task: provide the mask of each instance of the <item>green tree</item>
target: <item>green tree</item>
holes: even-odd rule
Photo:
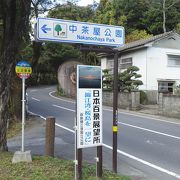
[[[136,72],[140,71],[139,70],[139,68],[135,66],[132,66],[128,68],[124,71],[120,73],[119,72],[118,79],[118,88],[120,92],[130,92],[136,90],[138,90],[139,85],[142,85],[143,84],[141,80],[138,79],[142,76]]]
[[[114,11],[114,15],[115,21],[117,25],[121,25],[125,27],[126,33],[128,34],[135,30],[142,30],[146,29],[146,25],[143,23],[144,13],[145,12],[147,11],[150,5],[149,1],[147,0],[135,0],[137,1],[131,0],[113,0],[112,3]]]
[[[180,16],[180,10],[179,12],[180,6],[180,0],[152,0],[150,5],[148,11],[145,12],[144,15],[143,23],[146,24],[146,28],[149,33],[154,34],[159,34],[164,32],[173,30],[179,22]]]
[[[94,22],[98,23],[105,24],[115,25],[114,10],[112,4],[112,2],[107,0],[101,0],[95,14],[94,21]]]
[[[31,6],[32,4],[31,13],[31,17],[38,18],[39,14],[42,14],[53,9],[60,4],[57,4],[61,2],[64,0],[31,0]],[[38,70],[38,62],[41,55],[42,46],[42,42],[33,41],[32,44],[32,57],[31,62],[34,74],[37,74]],[[37,79],[34,78],[36,77],[35,75],[33,79],[31,79],[35,82],[33,83],[37,82]],[[35,36],[32,32],[32,36],[36,37]]]
[[[131,66],[122,72],[118,74],[118,91],[121,92],[131,92],[139,89],[137,88],[144,83],[140,80],[138,79],[142,77],[139,73],[138,75],[139,68],[135,66]],[[113,85],[113,75],[111,74],[110,73],[108,69],[104,69],[106,70],[103,70],[103,90],[112,91]]]
[[[134,31],[127,35],[125,40],[126,42],[127,43],[128,43],[139,40],[144,39],[146,39],[151,37],[154,36],[149,34],[144,30],[134,30]]]
[[[104,69],[103,72],[103,81],[102,86],[103,84],[103,90],[108,91],[112,91],[113,87],[113,79],[112,74],[110,74],[108,69]]]
[[[56,74],[60,64],[69,59],[75,59],[80,58],[81,54],[77,49],[72,46],[71,46],[67,44],[55,43],[48,42],[43,46],[42,53],[42,54],[40,58],[40,63],[43,64],[45,65],[43,66],[50,66],[52,67],[55,74]]]
[[[75,4],[68,1],[66,4],[64,4],[60,5],[53,9],[49,11],[48,16],[48,17],[62,19],[70,20],[81,21],[88,22],[92,22],[94,12],[91,6],[83,7],[78,6]]]
[[[180,35],[180,23],[178,23],[175,28],[175,29]]]
[[[12,78],[14,75],[14,70],[16,62],[17,55],[19,51],[21,45],[28,31],[27,29],[29,26],[30,3],[30,1],[28,0],[2,0],[0,1],[1,7],[1,11],[2,18],[3,30],[0,53],[0,151],[4,151],[7,150],[6,131],[7,133],[7,121],[9,117],[9,108],[11,92]]]

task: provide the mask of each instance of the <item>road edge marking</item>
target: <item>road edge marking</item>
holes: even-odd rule
[[[129,158],[139,162],[150,167],[159,171],[165,173],[169,175],[177,178],[180,179],[180,175],[171,171],[167,170],[149,162],[134,156],[118,149],[117,152],[122,155]],[[74,130],[72,130],[61,125],[57,123],[55,123],[55,125],[72,133],[75,133]],[[30,111],[28,112],[34,115],[36,115],[40,117],[45,120],[46,120],[46,118],[40,115],[34,113]],[[103,146],[107,148],[112,150],[112,147],[103,143]]]
[[[40,100],[36,98],[32,97],[30,98],[36,101],[40,102]]]
[[[121,111],[117,113],[120,114],[124,114],[133,116],[137,117],[141,117],[146,118],[157,121],[165,122],[167,123],[180,125],[180,122],[173,122],[175,121],[171,122],[173,121],[164,120],[157,118],[150,116],[152,115],[147,114],[143,114],[137,113],[138,114],[133,114],[130,112],[124,112]],[[67,100],[53,96],[52,93],[57,92],[55,91],[51,91],[50,93],[49,91],[49,96],[51,96],[53,98],[66,102],[74,103],[75,105],[75,102],[73,101]],[[110,111],[112,112],[113,110],[105,108],[102,109],[106,111]]]
[[[118,153],[123,155],[129,158],[139,162],[150,167],[159,171],[167,174],[177,178],[180,179],[180,175],[178,174],[163,168],[161,168],[161,167],[151,163],[142,159],[136,157],[125,152],[118,149],[117,151]],[[112,150],[113,148],[111,146],[104,144],[102,145],[107,148]]]
[[[51,94],[57,91],[51,91],[50,93],[49,91],[49,96],[55,99],[57,99],[65,102],[69,102],[75,104],[75,102],[73,101],[67,100],[57,97],[56,97]]]

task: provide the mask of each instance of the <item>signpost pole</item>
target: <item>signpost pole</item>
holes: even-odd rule
[[[25,79],[23,76],[22,81],[22,152],[24,152],[24,135],[25,121]]]
[[[82,180],[82,148],[78,149],[77,148],[77,152],[78,166],[78,180]]]
[[[75,162],[74,160],[75,164],[75,180],[77,180],[77,164],[78,166],[77,159],[77,116],[75,119]]]
[[[96,165],[97,172],[96,176],[100,179],[102,179],[102,146],[97,146],[97,157],[96,162],[97,160]]]
[[[13,157],[12,162],[12,163],[23,162],[32,162],[31,153],[30,151],[24,151],[24,143],[25,125],[25,100],[26,102],[25,93],[25,79],[29,78],[32,72],[32,70],[31,66],[28,62],[24,61],[21,61],[17,63],[15,69],[17,76],[22,79],[22,144],[21,151],[16,151]]]
[[[118,124],[118,111],[117,107],[118,97],[118,55],[119,55],[118,51],[116,51],[114,57],[114,76],[113,93],[113,172],[117,173],[117,140]]]

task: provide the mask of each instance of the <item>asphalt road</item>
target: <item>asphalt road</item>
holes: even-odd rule
[[[160,118],[149,117],[146,115],[140,115],[136,113],[131,113],[119,110],[118,119],[119,130],[118,133],[118,172],[131,176],[135,179],[158,179],[163,180],[180,179],[180,123],[176,122],[168,121],[164,118]],[[56,118],[57,132],[57,136],[61,138],[68,145],[74,145],[74,133],[75,103],[76,102],[62,98],[56,98],[52,96],[52,92],[55,91],[56,87],[40,87],[38,88],[34,88],[28,89],[29,111],[38,115],[45,119],[48,116],[53,116]],[[112,169],[112,108],[108,107],[103,107],[103,157],[104,155],[103,164],[106,168]],[[83,159],[95,163],[94,157],[96,156],[95,149],[87,148],[83,150]],[[66,148],[67,157],[72,159],[74,151],[72,146],[68,153]],[[58,155],[58,149],[56,151]]]

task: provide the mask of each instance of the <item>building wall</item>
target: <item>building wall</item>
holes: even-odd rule
[[[140,73],[142,77],[140,79],[143,83],[143,85],[139,87],[139,89],[144,90],[146,89],[147,83],[146,68],[146,55],[147,49],[145,48],[143,49],[141,49],[137,51],[133,51],[125,54],[122,54],[121,58],[124,59],[122,58],[127,58],[132,57],[133,65],[134,66],[140,67],[139,68],[140,70],[138,71],[139,75]]]
[[[139,67],[140,70],[141,71],[137,72],[143,76],[139,79],[143,81],[143,85],[138,88],[141,90],[158,90],[158,80],[172,80],[176,81],[176,84],[180,84],[180,67],[173,67],[168,66],[168,54],[180,55],[180,50],[176,49],[163,48],[157,47],[150,47],[142,49],[126,53],[121,55],[121,58],[127,58],[132,57],[133,59],[133,65]],[[104,69],[108,68],[107,65],[107,58],[102,58],[101,63],[102,69]]]
[[[107,59],[108,58],[105,57],[101,58],[101,67],[103,70],[108,68],[107,65]]]
[[[146,48],[144,48],[144,49],[137,51],[130,52],[125,54],[121,54],[121,58],[124,59],[124,58],[128,58],[132,57],[133,65],[134,66],[140,67],[138,68],[141,69],[137,72],[142,75],[142,78],[139,79],[143,81],[143,85],[139,88],[142,89],[146,89],[147,84],[146,77]],[[102,69],[109,69],[107,61],[108,61],[107,58],[102,58],[101,61],[101,65]],[[111,60],[110,58],[109,60]]]
[[[168,66],[168,54],[173,54],[180,55],[180,50],[174,49],[163,48],[157,47],[149,47],[147,50],[147,73],[147,90],[158,90],[158,80],[173,80],[177,82],[178,85],[180,82],[180,67],[172,67]]]

